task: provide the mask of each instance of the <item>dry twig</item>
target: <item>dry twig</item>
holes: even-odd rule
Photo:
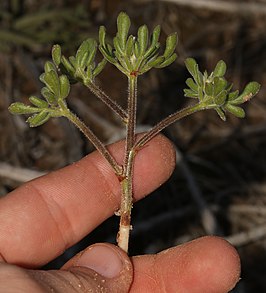
[[[0,177],[2,177],[16,181],[21,183],[29,181],[33,179],[41,176],[47,174],[44,172],[40,172],[32,170],[27,169],[25,168],[15,167],[9,164],[2,162],[0,162]]]
[[[230,242],[232,245],[240,247],[238,246],[241,246],[246,245],[250,243],[255,242],[266,237],[266,224],[264,224],[257,227],[255,227],[247,231],[238,233],[230,236],[225,238],[227,239],[226,240]]]
[[[207,233],[210,234],[220,234],[219,228],[216,220],[214,215],[208,206],[195,179],[193,175],[182,154],[177,150],[176,149],[177,164],[180,169],[181,167],[182,173],[185,177],[188,184],[188,187],[195,202],[198,205],[202,223],[202,225]]]
[[[169,2],[182,6],[192,7],[198,9],[206,9],[218,12],[232,13],[248,15],[253,14],[266,15],[266,4],[264,3],[254,3],[242,1],[240,2],[232,1],[214,0],[216,1],[210,0],[159,0],[162,2]]]

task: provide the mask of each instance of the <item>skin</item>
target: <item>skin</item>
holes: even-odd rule
[[[1,255],[0,272],[0,292],[65,292],[126,292],[135,293],[139,292],[152,293],[157,292],[222,293],[230,291],[239,280],[240,270],[240,261],[236,250],[224,240],[216,237],[204,237],[185,244],[171,248],[155,255],[137,256],[129,259],[127,255],[113,244],[96,244],[75,256],[58,271],[42,271],[37,269],[63,253],[65,249],[73,245],[89,233],[117,210],[119,206],[120,189],[119,182],[106,162],[98,153],[94,152],[78,162],[50,174],[34,180],[23,185],[0,200],[0,251]],[[155,189],[169,178],[175,166],[175,152],[170,142],[164,137],[159,135],[140,151],[136,158],[134,173],[134,194],[136,202]],[[119,142],[110,146],[110,150],[118,161],[122,161],[124,142]],[[96,274],[99,259],[105,262],[105,271],[101,274]],[[111,253],[116,256],[108,262],[110,257],[103,258],[105,252]]]

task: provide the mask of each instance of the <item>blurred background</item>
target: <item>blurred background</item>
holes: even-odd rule
[[[204,235],[213,234],[227,238],[240,252],[243,267],[242,280],[232,292],[239,293],[266,292],[266,91],[266,0],[249,0],[171,0],[167,1],[137,0],[87,0],[81,1],[53,0],[0,0],[0,195],[3,196],[24,182],[43,173],[60,168],[78,160],[94,149],[75,128],[63,119],[52,119],[43,126],[30,130],[23,117],[10,116],[7,107],[14,101],[26,101],[30,95],[39,95],[42,85],[39,80],[44,64],[50,57],[50,49],[55,42],[61,44],[66,55],[72,54],[86,37],[97,37],[98,26],[104,23],[110,33],[115,32],[117,15],[122,10],[127,12],[132,20],[132,32],[136,32],[136,28],[145,22],[151,30],[159,23],[162,28],[162,42],[167,34],[177,31],[179,38],[177,62],[162,70],[153,70],[139,79],[138,123],[140,130],[144,130],[171,113],[194,101],[182,96],[188,74],[183,66],[185,58],[194,57],[202,69],[212,70],[219,59],[223,59],[228,65],[227,79],[233,82],[235,88],[242,89],[247,82],[255,80],[262,84],[260,94],[245,106],[247,117],[242,120],[228,116],[227,122],[222,122],[214,111],[199,113],[166,129],[163,133],[175,143],[177,152],[177,165],[174,173],[168,182],[140,203],[136,203],[133,212],[133,228],[130,244],[130,255],[156,252]],[[72,88],[69,106],[107,143],[121,139],[124,133],[118,120],[94,97],[84,88],[77,85]],[[71,256],[91,243],[104,241],[115,242],[119,218],[114,216],[59,258],[47,265],[47,269],[59,267]],[[114,68],[108,65],[97,80],[98,84],[125,108],[126,104],[127,85],[125,78]]]

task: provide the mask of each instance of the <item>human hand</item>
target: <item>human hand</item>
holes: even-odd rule
[[[127,255],[116,246],[109,244],[95,244],[78,254],[65,264],[61,270],[43,271],[34,269],[45,264],[61,254],[95,228],[118,209],[120,198],[120,184],[105,160],[96,151],[80,161],[60,170],[27,183],[0,200],[0,252],[1,256],[0,271],[0,292],[65,292],[109,292],[154,293],[158,292],[205,293],[224,293],[229,291],[239,279],[240,269],[239,258],[234,248],[224,240],[214,237],[205,237],[164,251],[155,255],[136,256],[130,260]],[[162,136],[157,136],[136,156],[134,190],[135,200],[139,200],[162,184],[171,174],[175,165],[173,148],[168,140]],[[118,161],[123,159],[123,141],[109,147]]]

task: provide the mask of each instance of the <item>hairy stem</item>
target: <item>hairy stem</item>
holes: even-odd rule
[[[128,252],[128,248],[129,236],[131,228],[131,213],[133,201],[133,187],[132,189],[133,183],[133,169],[135,153],[132,149],[129,154],[128,162],[126,167],[124,179],[121,182],[121,195],[120,214],[120,218],[119,231],[117,236],[117,240],[118,246],[126,252]]]
[[[121,196],[120,215],[120,219],[119,230],[117,238],[118,246],[126,252],[128,251],[129,234],[131,227],[130,223],[131,219],[131,213],[133,197],[133,171],[135,152],[133,148],[135,141],[136,118],[137,100],[137,76],[130,76],[128,80],[129,87],[128,88],[128,119],[126,131],[126,138],[125,155],[123,169],[123,176],[121,182]]]
[[[135,76],[130,76],[128,80],[128,121],[126,127],[126,144],[125,155],[124,164],[125,170],[127,165],[129,157],[129,154],[131,150],[134,145],[135,141],[136,120],[137,102],[137,77]]]
[[[125,110],[113,100],[102,90],[94,83],[92,82],[90,82],[85,85],[91,90],[91,92],[94,94],[104,103],[115,113],[126,123],[127,123],[128,116]]]
[[[121,176],[122,174],[122,168],[116,161],[105,146],[104,145],[92,131],[89,127],[85,125],[83,121],[82,121],[74,114],[69,110],[68,111],[64,111],[64,116],[70,120],[85,136],[94,146],[108,162],[111,166],[115,172],[117,176]]]
[[[164,129],[172,124],[177,121],[196,112],[203,110],[210,109],[217,107],[217,105],[205,105],[201,103],[198,103],[198,104],[190,106],[187,107],[170,115],[161,121],[153,127],[147,132],[135,143],[134,148],[136,150],[142,147]]]

